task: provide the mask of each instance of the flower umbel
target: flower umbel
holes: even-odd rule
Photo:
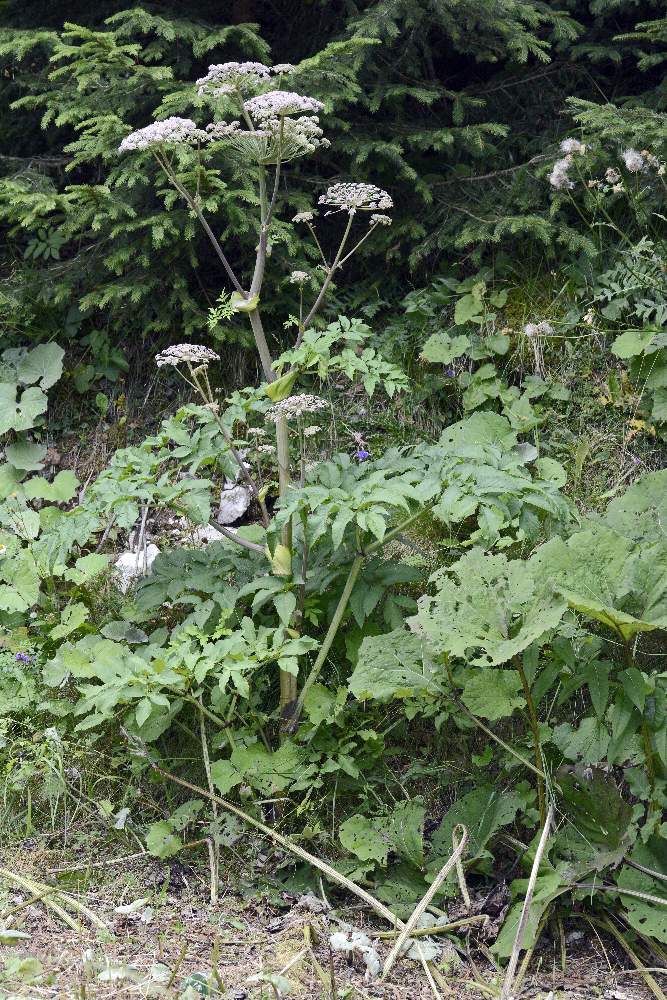
[[[295,417],[299,417],[306,413],[310,413],[327,408],[328,404],[326,400],[311,394],[298,394],[286,398],[274,404],[267,412],[267,418],[277,423],[282,418],[290,419]]]
[[[196,143],[209,140],[206,132],[198,128],[192,120],[175,117],[171,117],[161,121],[157,121],[131,133],[123,139],[119,147],[120,152],[135,150],[143,150],[158,145],[184,143]]]
[[[246,62],[230,62],[210,65],[207,74],[196,81],[197,91],[200,96],[207,95],[215,97],[239,91],[243,93],[251,92],[271,76],[269,68],[262,63],[248,61]]]
[[[390,195],[384,190],[372,184],[360,183],[336,183],[328,188],[324,194],[319,198],[319,203],[330,206],[335,209],[347,211],[352,214],[358,210],[367,211],[385,210],[393,208],[393,201]]]
[[[391,217],[383,214],[374,213],[370,217],[370,224],[373,225],[389,226],[393,223]]]
[[[317,114],[324,109],[324,105],[316,99],[287,91],[276,90],[256,96],[244,102],[244,108],[253,120],[261,123],[267,119],[292,115]]]
[[[155,360],[158,367],[169,365],[177,366],[184,363],[203,365],[208,365],[210,361],[220,360],[220,356],[214,351],[202,345],[188,344],[180,344],[167,348],[156,356]]]
[[[309,273],[301,270],[295,270],[290,273],[289,281],[291,284],[302,285],[309,280]]]

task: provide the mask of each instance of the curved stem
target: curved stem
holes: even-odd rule
[[[183,185],[178,180],[169,163],[156,154],[157,159],[175,188],[194,212],[212,244],[226,272],[236,291],[245,297],[247,297],[215,235],[209,225],[197,201]]]
[[[331,267],[330,267],[314,303],[303,322],[304,329],[307,327],[318,311],[323,301],[334,274],[340,263],[341,257],[349,235],[354,215],[350,213],[348,219],[339,247]],[[300,344],[301,334],[296,344],[297,348]]]

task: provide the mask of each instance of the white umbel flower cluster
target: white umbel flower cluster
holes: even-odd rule
[[[268,119],[279,118],[290,115],[299,115],[318,114],[324,109],[324,105],[316,99],[287,91],[276,90],[250,98],[244,102],[244,108],[253,120],[262,123]]]
[[[207,126],[207,131],[211,139],[224,141],[245,159],[266,165],[274,164],[278,161],[287,162],[301,156],[312,153],[318,148],[330,145],[329,140],[324,138],[317,116],[304,116],[296,118],[285,117],[263,120],[261,127],[252,131],[241,129],[239,122],[220,122]]]
[[[197,92],[201,96],[207,96],[217,97],[236,92],[247,93],[253,91],[270,77],[270,68],[261,63],[248,61],[246,62],[230,62],[210,65],[207,74],[196,81]]]
[[[336,183],[328,188],[324,194],[320,196],[319,203],[339,210],[345,210],[352,214],[359,210],[366,211],[373,211],[391,209],[393,205],[393,201],[390,195],[384,190],[372,184],[360,183]]]
[[[184,343],[167,348],[156,356],[155,360],[158,367],[169,365],[177,366],[184,363],[200,365],[208,365],[210,361],[220,360],[220,356],[214,351],[202,345]]]
[[[289,279],[289,283],[297,285],[304,285],[309,279],[309,273],[301,270],[295,270],[290,273]]]
[[[281,76],[283,75],[287,75],[293,72],[296,68],[293,64],[285,63],[279,63],[281,64],[276,64],[270,68],[272,74]]]
[[[209,138],[206,133],[198,128],[192,120],[178,117],[171,117],[161,121],[157,121],[131,133],[123,139],[119,147],[120,152],[136,150],[144,150],[154,146],[179,143],[195,143],[205,141]]]
[[[267,418],[277,423],[282,418],[290,419],[302,416],[303,414],[316,412],[328,407],[326,400],[311,394],[298,394],[286,398],[274,404],[267,412]]]
[[[296,214],[291,220],[295,223],[305,223],[313,221],[315,213],[311,211],[303,211]]]
[[[374,213],[370,217],[370,224],[372,225],[391,226],[392,220],[390,216],[383,214]]]

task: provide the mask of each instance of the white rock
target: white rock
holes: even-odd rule
[[[232,523],[242,516],[247,510],[251,501],[251,492],[248,486],[241,484],[234,484],[226,482],[221,492],[220,505],[217,519],[221,524],[226,525]]]
[[[122,593],[126,593],[134,580],[147,574],[160,550],[154,543],[147,544],[146,551],[134,552],[127,550],[121,554],[114,565],[119,587]]]

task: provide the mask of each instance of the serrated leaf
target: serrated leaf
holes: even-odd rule
[[[452,852],[452,833],[457,825],[462,824],[466,827],[469,837],[467,857],[470,864],[485,854],[487,843],[499,829],[512,823],[523,804],[521,796],[512,790],[504,791],[489,785],[484,785],[460,797],[448,811],[433,836],[428,861],[429,870],[436,870]]]
[[[493,721],[510,716],[516,708],[524,708],[525,700],[521,690],[521,681],[517,671],[505,669],[490,669],[480,668],[471,672],[463,687],[461,699],[474,716]]]
[[[388,700],[392,698],[406,698],[424,694],[438,694],[441,690],[438,678],[440,671],[428,658],[421,637],[402,628],[384,635],[365,637],[360,647],[356,665],[348,684],[350,692],[358,699]]]
[[[436,654],[465,659],[470,663],[482,666],[500,665],[510,660],[559,623],[567,607],[565,600],[531,573],[528,565],[522,560],[508,561],[504,555],[485,555],[481,549],[474,548],[452,566],[439,571],[431,578],[438,591],[434,597],[426,595],[419,600],[419,611],[414,621],[429,646]]]
[[[296,607],[296,595],[291,591],[274,595],[273,602],[279,617],[283,625],[288,625]]]
[[[375,822],[360,814],[351,817],[339,826],[339,838],[343,847],[362,861],[374,861],[382,865],[386,864],[390,846],[389,836],[383,828],[384,824]]]
[[[652,836],[646,844],[638,842],[630,855],[631,860],[657,873],[658,878],[627,866],[623,867],[616,880],[619,887],[633,891],[664,898],[667,872],[667,841],[664,837]],[[631,926],[641,934],[667,945],[667,906],[623,894],[619,898],[625,910],[625,916]]]

